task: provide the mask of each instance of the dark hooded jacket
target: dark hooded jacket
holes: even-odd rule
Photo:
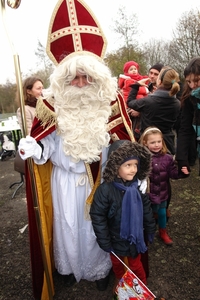
[[[117,255],[136,257],[138,254],[135,244],[130,244],[128,240],[122,239],[120,236],[120,230],[122,207],[124,192],[115,187],[112,182],[116,181],[122,184],[129,186],[137,179],[141,180],[145,179],[150,174],[151,158],[151,154],[148,149],[142,146],[137,143],[133,143],[129,141],[122,141],[122,140],[113,143],[110,147],[108,155],[108,160],[103,175],[104,181],[97,189],[95,193],[93,202],[91,206],[90,214],[93,226],[97,239],[98,244],[103,250],[107,251],[112,248]],[[140,160],[139,165],[139,169],[137,173],[137,178],[136,177],[131,181],[124,182],[121,178],[117,178],[118,170],[125,159],[134,156],[139,157]],[[143,227],[147,233],[155,233],[156,229],[151,207],[151,204],[147,194],[140,193],[143,204]]]
[[[188,158],[189,154],[190,145],[192,141],[192,138],[194,135],[196,140],[196,134],[198,126],[200,126],[200,109],[198,109],[198,103],[200,106],[200,99],[197,98],[193,96],[190,96],[185,100],[182,108],[181,117],[181,123],[180,128],[178,132],[177,146],[176,155],[176,159],[178,162],[180,171],[181,167],[186,166],[189,168]],[[194,155],[196,158],[196,153]],[[194,130],[196,131],[194,134]]]
[[[141,113],[141,135],[147,127],[152,126],[158,127],[162,131],[166,145],[171,154],[175,154],[175,149],[174,142],[175,136],[173,130],[174,125],[179,115],[180,109],[180,101],[174,96],[169,96],[169,91],[158,88],[153,94],[149,94],[147,97],[139,99],[135,99],[135,95],[140,85],[134,84],[130,93],[127,102],[128,107],[137,111]]]

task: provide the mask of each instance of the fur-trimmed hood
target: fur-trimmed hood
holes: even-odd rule
[[[107,182],[111,182],[115,180],[113,179],[117,176],[119,167],[121,166],[126,159],[127,158],[132,157],[134,156],[140,158],[139,169],[137,173],[137,178],[141,180],[145,179],[150,173],[151,169],[151,152],[145,147],[136,142],[132,142],[128,140],[118,140],[111,144],[108,154],[108,158],[105,169],[103,175],[103,179]]]

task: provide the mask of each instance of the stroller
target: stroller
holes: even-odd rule
[[[15,145],[13,141],[12,140],[12,132],[7,132],[7,134],[3,133],[0,133],[0,140],[2,148],[0,154],[0,160],[6,160],[6,158],[8,158],[15,157],[15,153],[16,153],[15,149]]]

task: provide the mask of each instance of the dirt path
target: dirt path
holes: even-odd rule
[[[197,174],[197,166],[194,166],[190,178],[172,182],[172,191],[173,195],[170,209],[171,215],[168,225],[168,231],[174,242],[172,247],[165,246],[160,240],[158,236],[155,237],[153,244],[149,246],[150,273],[148,281],[148,286],[157,297],[163,296],[168,300],[196,300],[200,299],[200,208],[200,178]],[[25,190],[24,186],[17,192],[15,197],[12,200],[12,195],[16,185],[11,190],[9,187],[13,182],[20,181],[20,175],[13,170],[13,159],[5,161],[0,161],[0,212],[1,212],[0,225],[0,300],[30,300],[34,299],[32,295],[32,287],[29,250],[28,227],[22,234],[19,230],[23,228],[27,225],[27,215]],[[79,282],[71,288],[66,288],[62,279],[56,274],[54,274],[55,292],[54,300],[71,300],[88,299],[103,300],[112,299],[112,295],[113,275],[111,275],[109,286],[105,292],[100,292],[96,290],[95,283],[84,281]]]

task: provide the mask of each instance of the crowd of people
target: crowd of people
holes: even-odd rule
[[[115,276],[114,295],[125,270],[120,260],[125,261],[132,272],[146,285],[149,274],[148,265],[148,245],[153,242],[158,225],[159,236],[166,246],[172,245],[173,241],[167,231],[171,193],[170,179],[188,178],[190,172],[191,136],[196,140],[200,134],[200,57],[194,58],[189,62],[184,71],[185,80],[182,90],[179,75],[173,67],[157,63],[151,66],[147,75],[140,75],[139,64],[134,61],[126,62],[118,80],[112,76],[111,71],[100,56],[87,51],[75,51],[63,58],[63,52],[59,55],[56,48],[57,65],[50,77],[50,86],[44,91],[41,78],[29,77],[24,82],[25,111],[27,135],[20,140],[18,149],[22,160],[32,159],[34,170],[34,183],[26,163],[26,188],[29,224],[30,248],[34,298],[39,299],[48,299],[49,290],[54,295],[53,274],[54,268],[64,279],[67,288],[82,280],[95,281],[98,290],[103,291],[107,289],[111,268]],[[38,221],[34,206],[36,198],[42,226],[38,228]],[[22,122],[20,107],[17,112],[21,128]],[[198,149],[193,146],[193,156],[195,161]],[[174,129],[179,118],[178,131]],[[58,51],[62,51],[59,44]]]
[[[95,58],[85,55],[77,55],[58,66],[50,77],[50,88],[42,92],[42,80],[32,77],[25,79],[24,89],[30,99],[26,103],[26,111],[30,111],[29,107],[34,108],[32,126],[28,127],[28,135],[20,140],[19,151],[22,159],[33,158],[39,177],[36,181],[40,205],[49,217],[43,216],[46,224],[43,233],[48,240],[47,255],[49,259],[49,269],[51,273],[54,267],[65,278],[66,286],[70,286],[82,279],[96,281],[97,289],[105,290],[108,284],[110,270],[113,269],[116,279],[114,290],[124,272],[124,268],[113,252],[122,260],[126,257],[130,269],[146,284],[148,275],[142,256],[147,252],[148,243],[153,242],[157,222],[161,240],[167,245],[172,245],[173,241],[167,232],[167,210],[171,197],[170,179],[186,178],[191,170],[188,161],[188,153],[190,146],[190,137],[194,130],[199,135],[200,71],[200,58],[192,59],[184,70],[185,82],[182,94],[182,103],[175,96],[180,90],[178,73],[171,67],[157,64],[149,70],[148,82],[142,78],[131,83],[127,104],[118,91],[117,82],[106,65]],[[140,113],[140,128],[138,139],[134,139],[134,134],[127,107]],[[31,207],[30,179],[27,172],[26,177],[29,224],[35,223],[34,214]],[[39,241],[35,235],[34,225],[30,225],[31,249],[42,257]],[[173,127],[181,110],[181,119],[176,148]],[[140,86],[151,87],[148,94],[138,100],[137,95]],[[35,268],[34,254],[32,257],[32,268]],[[120,124],[115,124],[119,116],[122,120]],[[28,114],[27,125],[31,122]],[[34,285],[38,285],[39,277]],[[174,160],[178,161],[178,168]]]

